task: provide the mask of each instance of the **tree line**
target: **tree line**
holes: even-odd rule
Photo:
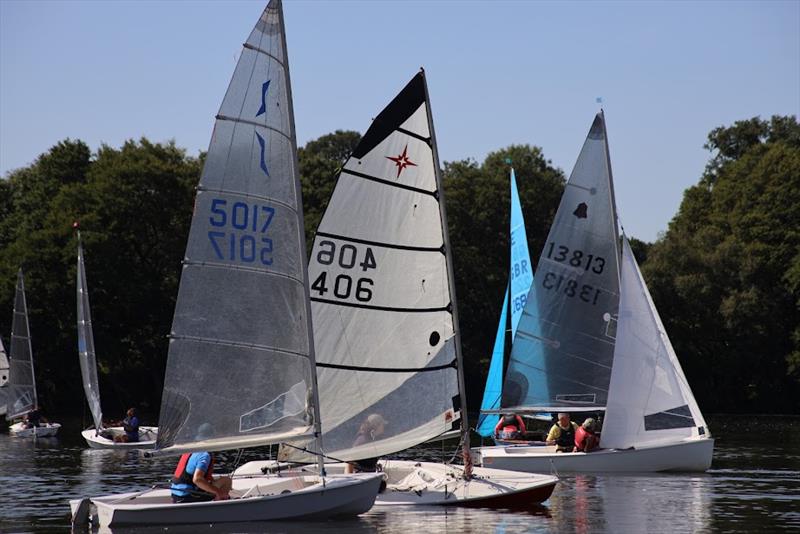
[[[143,138],[117,148],[103,146],[94,154],[83,141],[64,139],[27,166],[13,171],[0,181],[0,333],[8,346],[17,268],[24,267],[38,389],[43,406],[52,412],[79,415],[86,412],[77,357],[76,308],[76,240],[72,222],[79,221],[83,238],[101,388],[106,412],[112,415],[133,404],[152,414],[158,413],[170,328],[194,198],[204,156],[192,157],[173,143],[155,143]],[[754,118],[715,129],[708,134],[709,163],[696,184],[685,191],[681,206],[662,236],[652,244],[633,239],[633,246],[654,300],[700,406],[705,412],[800,413],[800,129],[796,117],[773,117],[769,120]],[[444,163],[443,176],[470,407],[478,409],[508,275],[509,161],[515,168],[533,262],[542,249],[565,184],[565,176],[536,146],[515,145],[490,153],[484,161],[466,160]],[[337,131],[307,143],[298,150],[308,245],[324,212],[339,168],[361,138],[358,132]]]

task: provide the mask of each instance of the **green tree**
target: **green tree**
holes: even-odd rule
[[[652,246],[644,270],[655,300],[689,380],[702,406],[712,411],[798,411],[800,407],[800,329],[800,293],[798,289],[800,253],[800,128],[795,117],[773,117],[769,122],[756,118],[712,130],[706,148],[716,152],[699,183],[687,190],[682,203],[666,234]]]

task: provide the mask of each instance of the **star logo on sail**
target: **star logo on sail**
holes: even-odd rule
[[[411,166],[417,166],[417,164],[412,162],[407,155],[407,151],[408,145],[406,145],[402,153],[397,156],[393,157],[389,156],[384,157],[394,162],[397,168],[397,178],[399,178],[400,174],[406,167]]]

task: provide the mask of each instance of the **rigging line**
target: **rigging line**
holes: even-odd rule
[[[361,304],[325,299],[311,296],[310,301],[340,306],[349,307],[379,311],[397,312],[404,313],[420,313],[451,312],[451,305],[443,307],[429,308],[408,308],[390,307]]]
[[[438,191],[428,191],[423,189],[376,177],[345,168],[340,173],[344,173],[371,181],[394,187],[432,196],[438,201]]]
[[[454,358],[450,363],[430,367],[412,368],[387,368],[363,366],[357,366],[317,362],[315,366],[319,367],[346,370],[372,372],[397,373],[411,373],[437,371],[451,368],[456,369],[457,367],[457,362]]]
[[[293,281],[303,286],[303,280],[296,277],[290,274],[259,268],[224,263],[211,261],[191,260],[184,260],[181,265],[188,266],[187,265],[213,268],[228,269],[235,271],[242,271],[255,273],[283,278]]]
[[[334,234],[323,232],[317,232],[314,237],[324,237],[357,243],[385,248],[424,252],[437,252],[444,253],[444,245],[437,247],[427,247],[404,245],[367,240],[338,234]]]

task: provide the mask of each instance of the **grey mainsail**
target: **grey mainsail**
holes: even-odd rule
[[[536,299],[529,298],[519,324],[504,385],[501,405],[504,410],[535,411],[565,411],[605,407],[611,374],[619,299],[619,256],[616,212],[604,117],[601,111],[595,118],[566,187],[537,266],[531,291],[536,291]],[[530,387],[542,380],[546,381],[547,388]],[[533,354],[543,355],[541,359],[529,358]]]
[[[77,316],[78,350],[79,360],[85,395],[93,418],[95,428],[98,432],[102,427],[102,417],[96,359],[88,291],[88,287],[86,279],[83,250],[80,231],[77,232],[78,246],[77,273]]]
[[[9,358],[9,375],[6,420],[11,420],[22,416],[37,406],[38,402],[37,398],[26,300],[25,295],[23,270],[19,269],[18,273],[12,323],[12,331]]]
[[[463,396],[459,397],[458,344],[448,242],[445,229],[443,191],[440,180],[424,72],[419,72],[377,117],[344,165],[316,234],[309,264],[309,272],[323,428],[327,454],[335,458],[353,460],[380,456],[406,449],[451,430],[460,416]],[[284,449],[282,457],[298,459],[298,455]]]
[[[259,445],[310,436],[316,423],[314,357],[310,323],[302,209],[294,127],[282,11],[279,0],[271,0],[246,42],[218,115],[198,188],[172,328],[156,448],[169,451],[215,450]]]

